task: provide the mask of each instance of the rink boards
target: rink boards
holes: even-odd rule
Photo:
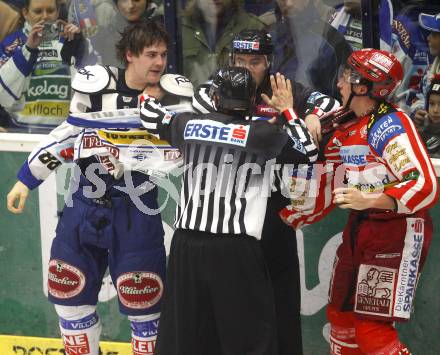
[[[11,134],[6,142],[0,139],[0,163],[3,182],[0,186],[1,201],[0,208],[0,268],[2,272],[0,286],[0,355],[59,355],[62,349],[56,317],[53,307],[46,299],[46,271],[50,245],[57,220],[57,210],[61,209],[69,175],[68,169],[60,171],[56,179],[54,175],[37,190],[30,194],[26,211],[21,215],[13,215],[5,209],[5,196],[16,180],[15,175],[34,143],[27,138]],[[345,211],[337,210],[328,218],[299,232],[297,238],[301,272],[304,355],[321,355],[328,352],[327,336],[328,326],[325,317],[329,279],[335,251],[341,240],[341,233],[346,217]],[[435,232],[429,257],[420,281],[415,303],[416,313],[408,324],[399,325],[404,340],[416,354],[440,355],[440,322],[435,318],[427,323],[430,314],[440,314],[440,304],[437,300],[440,287],[440,261],[435,256],[440,254],[440,206],[438,205],[431,211],[435,225]],[[103,325],[101,349],[104,355],[130,355],[130,333],[128,321],[119,314],[115,291],[109,277],[105,277],[101,291],[98,309]],[[168,202],[163,214],[167,248],[171,238],[175,204]],[[162,190],[160,194],[161,201],[173,201],[173,197]],[[41,137],[36,136],[31,139],[38,141]]]

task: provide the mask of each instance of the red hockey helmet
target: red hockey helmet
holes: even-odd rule
[[[386,51],[368,48],[360,50],[354,51],[347,60],[348,67],[352,70],[352,74],[350,82],[354,84],[361,84],[363,78],[371,87],[370,88],[369,95],[374,98],[385,98],[390,95],[403,79],[403,69],[401,64],[394,55]]]

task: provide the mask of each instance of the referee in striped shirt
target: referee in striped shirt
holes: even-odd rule
[[[272,355],[277,352],[275,311],[272,286],[259,242],[261,235],[271,183],[272,160],[280,153],[288,139],[288,134],[281,128],[284,123],[291,127],[290,131],[300,142],[310,141],[310,136],[302,124],[295,119],[291,109],[293,102],[290,81],[278,74],[272,81],[274,86],[271,104],[282,113],[277,120],[265,121],[244,120],[251,111],[255,98],[256,86],[249,71],[244,68],[232,67],[218,70],[214,77],[210,93],[216,111],[205,115],[201,114],[184,113],[174,117],[153,100],[146,100],[141,110],[141,117],[146,128],[180,149],[185,161],[180,203],[176,212],[175,231],[171,247],[158,339],[155,354],[162,355],[226,354],[231,355],[243,355],[247,354]]]

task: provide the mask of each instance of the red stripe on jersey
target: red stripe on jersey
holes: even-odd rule
[[[397,112],[400,120],[406,132],[406,134],[410,142],[412,150],[420,165],[422,170],[420,173],[425,178],[425,182],[421,188],[417,188],[416,193],[408,201],[405,206],[412,211],[429,197],[433,190],[437,192],[431,202],[424,208],[428,208],[435,204],[438,197],[437,179],[436,176],[431,174],[429,167],[433,173],[434,171],[432,164],[427,152],[415,127],[415,126],[410,123],[410,118],[402,112]],[[395,187],[387,190],[387,195],[402,196],[416,185],[417,181],[411,182],[400,187],[398,185]],[[400,190],[402,193],[396,193],[392,190]]]
[[[433,191],[435,192],[431,202],[424,208],[428,208],[432,206],[437,202],[438,198],[438,184],[437,179],[434,168],[424,145],[421,138],[414,125],[410,123],[410,119],[406,115],[402,113],[402,114],[407,119],[403,119],[402,122],[406,131],[411,131],[411,135],[408,136],[412,144],[414,143],[413,148],[417,158],[419,162],[422,167],[422,173],[425,178],[425,182],[419,193],[414,196],[411,200],[415,208],[430,196]],[[431,169],[432,175],[430,172]]]
[[[384,192],[384,193],[397,199],[400,201],[404,194],[410,189],[417,183],[417,180],[411,180],[413,181],[409,181],[403,186],[405,187],[401,187],[386,189]]]
[[[283,115],[284,115],[288,123],[293,123],[293,121],[298,119],[299,117],[296,113],[292,108],[288,109],[283,111]]]

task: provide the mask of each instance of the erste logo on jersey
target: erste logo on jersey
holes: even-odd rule
[[[184,140],[194,140],[215,142],[241,146],[245,148],[249,134],[249,126],[230,124],[226,125],[212,120],[192,120],[186,124],[184,135]]]
[[[376,121],[370,131],[368,139],[369,143],[381,156],[385,147],[391,139],[398,135],[406,133],[406,132],[401,123],[399,118],[394,114],[390,114]]]
[[[117,290],[121,303],[128,308],[139,309],[145,309],[154,306],[161,298],[163,291],[163,283],[159,275],[151,272],[128,272],[119,276],[117,280]]]
[[[73,297],[79,294],[84,288],[86,279],[82,271],[75,267],[60,260],[53,259],[49,262],[48,279],[48,290],[51,295],[57,298],[64,299]]]
[[[368,146],[360,145],[353,145],[341,147],[340,151],[340,155],[342,160],[345,165],[354,166],[366,166],[367,162],[366,156],[370,153]]]
[[[233,48],[238,49],[249,50],[253,50],[258,51],[260,46],[260,43],[257,41],[248,41],[238,40],[234,40],[233,43]]]

